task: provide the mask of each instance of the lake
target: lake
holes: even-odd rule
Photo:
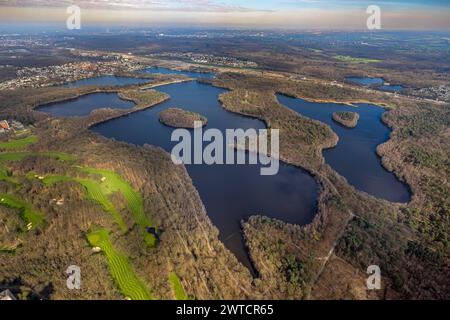
[[[88,78],[64,84],[63,86],[69,88],[75,88],[83,86],[93,85],[110,86],[122,86],[140,84],[152,81],[151,79],[147,79],[127,77],[118,76],[110,75],[106,75],[104,76],[95,77],[91,78]]]
[[[384,80],[383,78],[359,77],[347,77],[346,80],[353,83],[364,86],[369,86],[382,85],[384,84]]]
[[[209,73],[184,71],[176,70],[160,67],[150,67],[137,71],[137,73],[142,74],[148,73],[153,74],[157,73],[160,74],[169,74],[184,75],[194,79],[203,78],[214,78],[216,74],[212,73]]]
[[[252,269],[242,237],[240,221],[256,214],[261,214],[295,224],[303,225],[311,222],[315,214],[318,188],[315,180],[302,169],[286,164],[280,164],[279,174],[272,176],[260,176],[260,165],[186,165],[187,170],[206,208],[208,215],[220,232],[220,238],[227,248],[231,250],[243,264]],[[208,125],[203,129],[216,128],[223,132],[227,129],[239,128],[246,129],[250,128],[261,129],[266,127],[262,121],[227,112],[218,101],[218,97],[224,90],[194,81],[158,87],[158,90],[170,95],[171,99],[152,108],[95,126],[92,130],[107,137],[140,145],[145,143],[162,147],[169,152],[176,143],[169,140],[174,129],[159,123],[159,112],[171,107],[177,107],[202,114],[208,119]],[[233,151],[235,156],[244,151]]]
[[[260,165],[186,165],[187,170],[204,204],[210,219],[219,230],[221,240],[249,270],[255,273],[248,256],[242,236],[240,221],[256,214],[264,215],[290,223],[301,225],[309,224],[315,216],[318,193],[318,185],[312,176],[302,169],[281,162],[279,173],[273,176],[260,176]],[[336,148],[323,151],[326,161],[339,173],[358,189],[369,193],[377,197],[396,202],[408,202],[410,196],[408,187],[381,166],[380,158],[375,153],[376,146],[388,139],[390,131],[380,120],[384,110],[376,106],[361,104],[357,108],[331,103],[314,103],[278,95],[279,102],[305,116],[328,123],[339,136],[340,140]],[[266,128],[262,121],[226,111],[218,101],[218,96],[226,90],[194,81],[161,86],[156,90],[169,94],[170,99],[154,107],[97,125],[91,130],[107,137],[139,145],[149,144],[161,147],[169,153],[176,143],[169,140],[174,129],[159,123],[159,113],[167,108],[176,107],[199,113],[208,119],[208,125],[203,129],[216,128],[223,132],[227,129],[239,128],[244,129],[252,128],[259,129]],[[85,115],[95,108],[116,105],[120,108],[129,103],[118,98],[116,94],[91,94],[78,99],[44,106],[39,109],[58,116]],[[357,128],[347,129],[333,122],[330,115],[335,111],[356,111],[361,115]],[[243,151],[233,150],[235,156]],[[206,74],[199,74],[194,78],[201,78]],[[161,69],[151,68],[151,73]],[[190,76],[190,73],[176,72]]]
[[[75,99],[67,100],[63,102],[52,103],[40,106],[36,110],[49,113],[56,116],[62,116],[66,117],[73,116],[88,116],[93,110],[101,108],[129,109],[134,107],[134,103],[130,101],[121,99],[117,93],[93,93],[91,94],[87,94]]]
[[[240,221],[256,214],[261,214],[291,223],[302,225],[310,223],[315,216],[318,187],[313,177],[302,169],[294,166],[281,163],[279,173],[273,176],[260,176],[260,165],[186,165],[187,170],[205,206],[209,217],[220,232],[220,238],[228,249],[255,274],[247,253],[242,235]],[[159,123],[159,112],[172,106],[199,113],[208,118],[208,125],[203,129],[216,128],[223,132],[227,129],[239,128],[246,129],[262,129],[266,127],[262,121],[232,113],[225,110],[218,101],[218,96],[226,90],[193,81],[157,87],[159,91],[169,94],[171,99],[154,107],[97,125],[92,130],[107,137],[139,145],[149,144],[161,147],[169,152],[176,143],[169,140],[174,129]],[[86,115],[97,106],[114,105],[116,94],[90,94],[75,100],[71,100],[42,107],[38,109],[59,116]],[[243,151],[233,150],[235,157]],[[108,100],[103,102],[102,97]]]
[[[376,88],[377,89],[382,91],[395,92],[399,92],[404,90],[404,87],[400,85],[383,85]]]
[[[349,82],[363,86],[369,86],[374,88],[378,90],[392,92],[399,92],[405,89],[404,88],[404,87],[400,85],[385,85],[385,81],[383,78],[377,77],[371,78],[373,77],[348,77],[344,79]]]
[[[376,197],[391,201],[404,203],[410,201],[410,192],[408,186],[398,180],[394,174],[385,170],[381,163],[381,159],[376,153],[376,147],[389,139],[390,129],[380,120],[385,110],[378,106],[367,104],[358,104],[357,108],[341,104],[331,103],[319,103],[278,95],[277,97],[280,103],[304,116],[318,120],[329,125],[339,137],[338,145],[334,148],[325,150],[323,154],[327,163],[340,174],[346,178],[351,185]],[[332,120],[332,114],[337,111],[350,111],[357,112],[360,116],[357,127],[352,129],[346,128]]]

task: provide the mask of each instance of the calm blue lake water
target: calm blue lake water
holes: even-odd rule
[[[110,86],[124,86],[129,85],[140,84],[151,81],[151,79],[146,79],[126,77],[110,75],[88,78],[64,84],[63,86],[69,88],[75,88],[83,86],[93,85]],[[168,74],[185,75],[191,78],[213,78],[215,75],[212,73],[204,73],[184,71],[174,70],[166,68],[158,67],[151,67],[137,71],[138,74]]]
[[[361,77],[360,77],[347,77],[346,80],[350,82],[364,86],[370,86],[379,85],[383,85],[384,83],[384,79],[382,78]]]
[[[388,140],[390,129],[382,123],[381,118],[385,110],[377,106],[366,104],[358,104],[358,108],[347,106],[342,104],[309,102],[304,100],[278,95],[279,102],[304,116],[318,120],[329,125],[339,137],[338,145],[334,148],[325,150],[324,155],[326,162],[332,166],[337,172],[346,178],[351,185],[374,196],[394,202],[408,202],[410,198],[410,192],[408,187],[397,179],[395,175],[382,168],[381,160],[376,153],[376,146]],[[332,113],[338,111],[350,111],[357,112],[360,117],[357,127],[352,129],[341,126],[332,120]]]
[[[91,94],[88,94],[75,99],[65,101],[61,103],[52,103],[40,106],[36,110],[49,113],[56,116],[62,116],[66,117],[71,116],[88,116],[94,109],[104,108],[129,109],[133,107],[134,103],[130,101],[120,99],[117,93],[95,93]]]
[[[386,85],[384,84],[385,82],[383,78],[375,77],[376,78],[366,77],[347,77],[346,80],[353,83],[364,86],[370,86],[382,91],[394,92],[398,92],[403,91],[404,87],[400,85]]]
[[[121,86],[137,84],[145,83],[150,81],[150,79],[142,79],[116,76],[112,75],[107,75],[103,76],[84,79],[73,82],[67,83],[62,86],[70,88],[76,88],[82,86],[94,85],[111,86]]]
[[[196,72],[182,71],[159,67],[152,67],[144,69],[143,69],[137,72],[140,73],[151,73],[170,74],[185,75],[191,78],[197,79],[200,78],[211,78],[215,77],[215,74],[211,73],[202,73]]]
[[[405,89],[404,88],[404,87],[400,85],[383,85],[376,88],[379,89],[377,90],[392,92],[399,92]]]

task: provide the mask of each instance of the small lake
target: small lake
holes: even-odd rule
[[[143,69],[138,71],[137,73],[142,74],[148,73],[153,74],[157,73],[158,74],[170,74],[183,75],[196,79],[202,78],[206,78],[210,79],[215,77],[215,73],[204,72],[206,73],[175,70],[161,67],[151,67],[149,68]]]
[[[140,84],[145,83],[151,81],[151,79],[147,79],[117,76],[111,75],[106,75],[104,76],[95,77],[91,78],[88,78],[64,84],[63,87],[71,88],[75,88],[83,86],[95,85],[108,86],[120,86]]]
[[[383,85],[375,88],[382,91],[395,92],[400,92],[404,90],[404,87],[400,85]]]
[[[138,78],[118,76],[112,75],[106,75],[102,76],[83,79],[72,82],[66,83],[61,86],[71,88],[77,88],[83,86],[97,85],[102,86],[121,86],[142,84],[151,81],[151,79]],[[203,73],[186,71],[174,70],[166,68],[158,67],[150,67],[135,72],[138,74],[161,74],[184,75],[188,77],[196,79],[203,78],[214,78],[216,74],[210,73]]]
[[[384,84],[384,80],[385,79],[376,77],[377,78],[365,77],[347,77],[346,80],[355,84],[361,85],[364,86],[373,86],[382,85]]]
[[[385,85],[385,81],[383,78],[377,77],[348,77],[344,79],[349,82],[363,86],[367,86],[372,87],[378,90],[392,92],[399,92],[405,89],[404,88],[404,87],[400,85]]]
[[[63,102],[57,102],[39,106],[36,110],[43,112],[49,113],[55,116],[61,117],[80,116],[88,116],[93,110],[101,108],[129,109],[134,107],[134,103],[130,101],[121,99],[117,93],[93,93],[91,94],[87,94],[75,99],[67,100]]]
[[[329,125],[339,137],[338,145],[332,149],[328,149],[323,152],[326,162],[332,166],[337,172],[346,178],[351,185],[376,197],[391,201],[404,203],[410,201],[410,191],[408,186],[398,180],[394,174],[385,170],[381,163],[381,159],[376,153],[376,147],[389,139],[390,129],[380,120],[385,110],[380,107],[368,104],[358,104],[357,108],[341,104],[331,103],[317,103],[289,97],[282,95],[277,95],[280,103],[304,116],[318,120]],[[350,111],[357,112],[360,116],[357,127],[352,129],[346,128],[332,120],[332,114],[337,111]]]

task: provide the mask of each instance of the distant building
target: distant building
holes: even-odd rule
[[[3,133],[7,132],[11,130],[16,131],[21,131],[25,129],[25,127],[21,122],[14,120],[9,120],[11,121],[5,120],[1,120],[0,123],[0,134]]]
[[[0,122],[0,128],[4,129],[5,130],[9,130],[10,128],[8,121],[4,120],[3,120],[1,121]]]
[[[9,289],[3,290],[5,291],[0,292],[0,301],[7,300],[17,300],[17,299],[12,293]]]

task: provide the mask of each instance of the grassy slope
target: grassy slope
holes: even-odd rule
[[[6,142],[0,143],[0,149],[4,149],[8,150],[15,149],[23,149],[37,142],[38,139],[36,135],[30,135],[26,137],[14,140],[11,140]]]
[[[39,178],[45,186],[51,186],[60,182],[75,181],[81,184],[86,190],[87,198],[100,204],[105,211],[110,213],[123,232],[127,232],[127,227],[120,214],[107,197],[114,192],[121,192],[125,197],[136,221],[142,227],[152,226],[151,221],[145,216],[142,197],[123,179],[112,171],[83,168],[85,172],[101,175],[103,179],[99,181],[87,178],[75,178],[63,175],[52,175]],[[115,250],[110,241],[108,231],[103,229],[88,234],[88,241],[93,246],[100,247],[107,257],[112,276],[125,296],[135,300],[147,300],[152,299],[151,295],[144,283],[136,276],[129,263],[128,258]],[[68,161],[74,160],[73,156],[59,152],[34,152],[17,151],[0,153],[0,180],[16,184],[17,180],[9,175],[7,167],[3,166],[2,162],[17,161],[33,156],[45,156]],[[30,224],[30,229],[35,229],[44,222],[44,217],[41,213],[34,211],[30,204],[8,194],[0,194],[0,205],[19,210],[21,217],[27,225]],[[38,141],[37,136],[32,135],[27,137],[0,143],[0,149],[9,150],[24,149]],[[156,238],[145,231],[144,236],[146,243],[153,247],[156,243]],[[182,296],[184,291],[178,279],[175,279],[177,295]],[[28,177],[38,177],[31,172]]]
[[[83,185],[86,190],[87,194],[87,198],[94,201],[98,203],[102,206],[105,211],[111,214],[114,220],[119,226],[123,232],[127,232],[127,227],[120,214],[113,205],[103,191],[100,185],[95,181],[87,179],[76,179],[76,181]]]
[[[336,59],[343,62],[356,63],[372,63],[381,62],[381,60],[364,58],[359,58],[355,57],[338,55],[338,56],[333,57]]]
[[[154,226],[153,222],[145,215],[143,200],[139,192],[135,191],[128,182],[127,182],[120,176],[114,172],[108,170],[104,170],[91,168],[82,169],[88,173],[100,175],[105,180],[100,183],[101,190],[104,194],[108,195],[114,192],[121,192],[124,196],[133,215],[135,222],[141,227],[144,239],[147,244],[153,248],[156,244],[156,239],[154,235],[147,233],[146,228]]]
[[[63,181],[74,180],[81,184],[86,190],[88,199],[95,201],[101,205],[105,211],[111,214],[114,220],[119,226],[123,232],[127,232],[127,227],[120,214],[107,197],[116,191],[122,193],[126,200],[136,223],[141,227],[144,240],[148,246],[153,247],[156,245],[156,239],[154,235],[147,232],[145,228],[154,226],[152,222],[146,215],[144,211],[143,199],[139,192],[135,191],[123,178],[114,172],[107,170],[103,170],[91,168],[82,168],[82,170],[93,175],[97,175],[101,177],[97,179],[83,179],[79,178],[73,179],[66,176],[48,176],[43,179],[43,184],[50,185]]]
[[[108,263],[111,274],[123,294],[127,297],[133,300],[148,300],[152,299],[151,294],[144,283],[137,277],[130,265],[127,257],[118,252],[113,246],[109,237],[108,231],[104,229],[102,229],[92,232],[87,235],[87,239],[92,246],[101,248],[105,255]]]
[[[34,229],[40,226],[44,222],[44,218],[43,214],[33,210],[33,208],[27,203],[10,195],[6,194],[0,194],[0,205],[19,210],[22,218],[27,224],[31,223],[31,229]]]
[[[0,181],[4,181],[8,182],[12,184],[16,184],[18,183],[17,180],[8,173],[8,169],[6,168],[1,164],[0,165]]]
[[[177,300],[188,300],[189,298],[185,291],[179,278],[175,272],[170,272],[169,277],[169,281],[172,287],[174,293]]]
[[[59,152],[9,152],[7,153],[0,153],[0,161],[16,161],[21,160],[27,157],[36,156],[51,157],[55,158],[59,160],[69,161],[75,159],[70,155],[65,153]]]
[[[54,175],[50,176],[45,176],[42,180],[45,186],[51,186],[57,183],[62,182],[73,180],[71,177],[60,175]]]
[[[47,176],[42,179],[42,181],[46,186],[50,186],[60,182],[75,181],[81,184],[85,188],[86,192],[86,198],[100,204],[105,211],[110,214],[123,232],[127,232],[127,227],[121,216],[105,194],[102,189],[98,182],[89,179],[73,178],[68,176],[56,175],[51,176]]]

